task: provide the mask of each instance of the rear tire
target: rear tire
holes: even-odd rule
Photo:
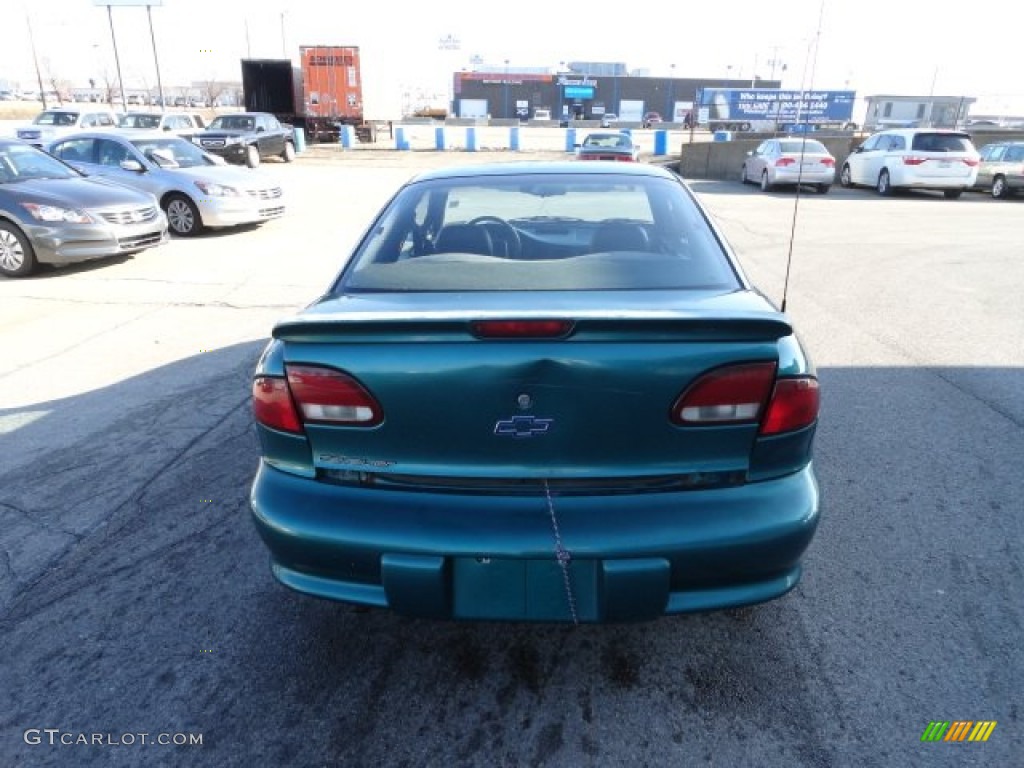
[[[0,274],[9,277],[26,277],[35,271],[37,263],[33,248],[27,237],[14,224],[4,221],[0,221]]]
[[[290,163],[294,161],[296,153],[295,148],[293,143],[289,141],[290,142],[286,142],[284,150],[281,156],[286,163]]]
[[[761,176],[760,187],[763,192],[770,192],[774,186],[768,181],[768,175],[766,170],[764,170]]]
[[[246,152],[246,156],[245,160],[246,164],[249,168],[255,168],[259,166],[260,162],[260,157],[258,148],[255,146],[248,146]]]
[[[961,189],[951,189],[947,190],[943,190],[943,194],[946,199],[957,199],[961,197],[963,190]]]
[[[993,198],[1002,199],[1010,196],[1009,188],[1004,177],[1000,175],[995,177],[993,180],[991,190],[991,194]]]
[[[841,171],[840,178],[840,185],[844,187],[848,188],[853,186],[851,169],[848,164],[844,164]]]
[[[877,182],[876,188],[879,195],[884,196],[891,196],[893,192],[891,184],[889,172],[884,168],[880,173]]]
[[[741,167],[740,180],[741,184],[745,185],[749,183],[749,180],[747,175],[747,171],[745,163]]]
[[[830,185],[826,184],[818,184],[815,189],[818,194],[827,194],[830,189]]]

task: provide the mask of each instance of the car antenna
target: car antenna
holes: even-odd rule
[[[788,290],[799,205],[801,197],[801,186],[803,162],[807,139],[807,128],[805,124],[802,131],[801,156],[801,162],[797,180],[788,249],[781,307],[782,312],[786,312]],[[817,28],[814,36],[809,43],[804,63],[800,92],[802,98],[807,89],[808,60],[810,60],[810,83],[813,88],[818,50],[821,34],[825,0],[821,0]],[[800,125],[800,118],[803,104],[799,104],[796,115],[796,125]],[[813,58],[811,54],[813,49]]]

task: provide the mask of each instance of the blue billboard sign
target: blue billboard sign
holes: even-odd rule
[[[856,91],[835,91],[721,88],[704,88],[700,95],[700,106],[708,109],[708,119],[712,121],[735,120],[749,121],[762,120],[814,123],[846,122],[851,119],[856,100]]]
[[[564,97],[567,99],[591,99],[594,97],[595,89],[593,86],[567,85],[564,88]]]

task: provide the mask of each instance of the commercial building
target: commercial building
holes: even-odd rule
[[[683,123],[687,114],[693,112],[698,90],[707,87],[752,87],[751,81],[719,78],[687,78],[636,76],[606,73],[624,71],[624,65],[572,62],[570,71],[549,72],[490,70],[464,71],[453,74],[453,114],[457,117],[523,119],[533,118],[538,110],[549,110],[552,120],[600,119],[607,113],[614,113],[623,122],[640,122],[647,113],[656,112],[667,122]],[[756,79],[755,83],[758,88],[779,88],[781,81]]]

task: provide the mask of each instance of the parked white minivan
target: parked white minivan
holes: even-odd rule
[[[955,199],[975,185],[980,159],[969,134],[959,131],[943,129],[907,128],[886,130],[872,135],[848,156],[840,172],[840,184],[845,187],[863,185],[875,187],[880,195],[889,195],[898,189],[941,190],[946,198]]]

